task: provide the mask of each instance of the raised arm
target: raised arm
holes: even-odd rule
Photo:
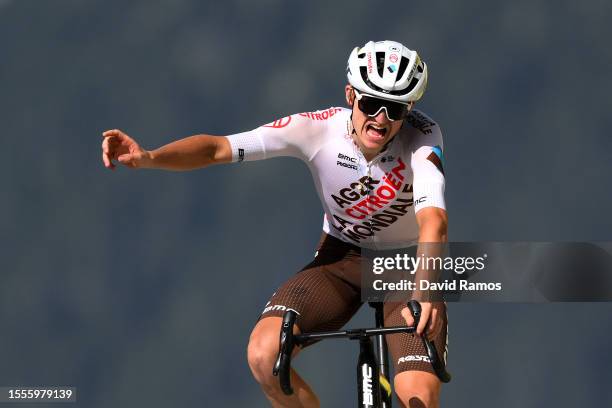
[[[143,149],[136,141],[122,131],[116,129],[103,132],[102,153],[102,159],[105,167],[112,169],[116,168],[114,161],[132,168],[152,168],[179,171],[190,170],[205,167],[209,165],[230,162],[232,157],[231,147],[226,137],[206,135],[197,135],[178,140],[151,151]]]
[[[316,152],[323,141],[324,131],[326,124],[324,120],[315,120],[311,114],[297,114],[279,119],[250,131],[224,136],[198,135],[192,136],[172,142],[155,150],[148,151],[143,148],[132,138],[120,130],[109,130],[103,133],[102,158],[105,167],[112,169],[116,167],[114,161],[132,168],[153,168],[179,171],[197,169],[213,164],[257,160],[282,156],[289,156],[307,160]],[[339,108],[332,108],[314,113],[323,112],[330,116],[343,110]]]

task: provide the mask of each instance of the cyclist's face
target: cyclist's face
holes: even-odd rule
[[[385,144],[389,142],[399,131],[404,121],[400,120],[391,121],[387,116],[384,109],[381,109],[376,116],[371,117],[360,110],[352,87],[348,84],[345,89],[347,102],[352,108],[352,120],[356,135],[356,140],[364,155],[369,159],[373,157],[381,151]]]

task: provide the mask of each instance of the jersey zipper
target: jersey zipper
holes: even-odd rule
[[[387,153],[388,149],[385,149],[385,151],[381,152],[370,161],[367,160],[363,154],[360,149],[356,148],[356,152],[359,158],[366,163],[365,170],[365,174],[361,175],[369,178],[367,179],[372,179],[372,166],[379,162],[383,154]],[[368,238],[374,249],[378,249],[376,232],[372,229],[372,236]],[[373,195],[373,191],[368,189],[364,183],[360,183],[361,190],[365,190],[367,198],[369,198]],[[371,214],[367,214],[365,220],[369,224],[371,230],[372,221]]]

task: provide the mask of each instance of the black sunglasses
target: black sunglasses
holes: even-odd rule
[[[384,109],[388,118],[392,121],[399,120],[406,118],[409,114],[411,105],[407,105],[402,103],[385,100],[368,95],[359,93],[358,91],[354,89],[355,95],[358,102],[358,106],[361,111],[371,117],[375,116],[379,113],[381,109]]]

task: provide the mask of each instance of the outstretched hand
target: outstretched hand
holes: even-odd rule
[[[114,163],[115,160],[124,165],[131,168],[141,168],[146,167],[150,164],[151,158],[149,152],[140,147],[136,141],[120,130],[116,129],[106,131],[102,134],[103,138],[102,145],[102,159],[105,167],[111,169],[116,167]]]
[[[421,306],[421,315],[418,327],[417,328],[417,335],[422,336],[425,332],[428,339],[432,340],[441,332],[443,319],[441,317],[444,312],[444,306],[442,302],[420,302]],[[410,311],[406,306],[401,311],[401,315],[405,319],[408,326],[412,326],[414,323],[414,319]]]

